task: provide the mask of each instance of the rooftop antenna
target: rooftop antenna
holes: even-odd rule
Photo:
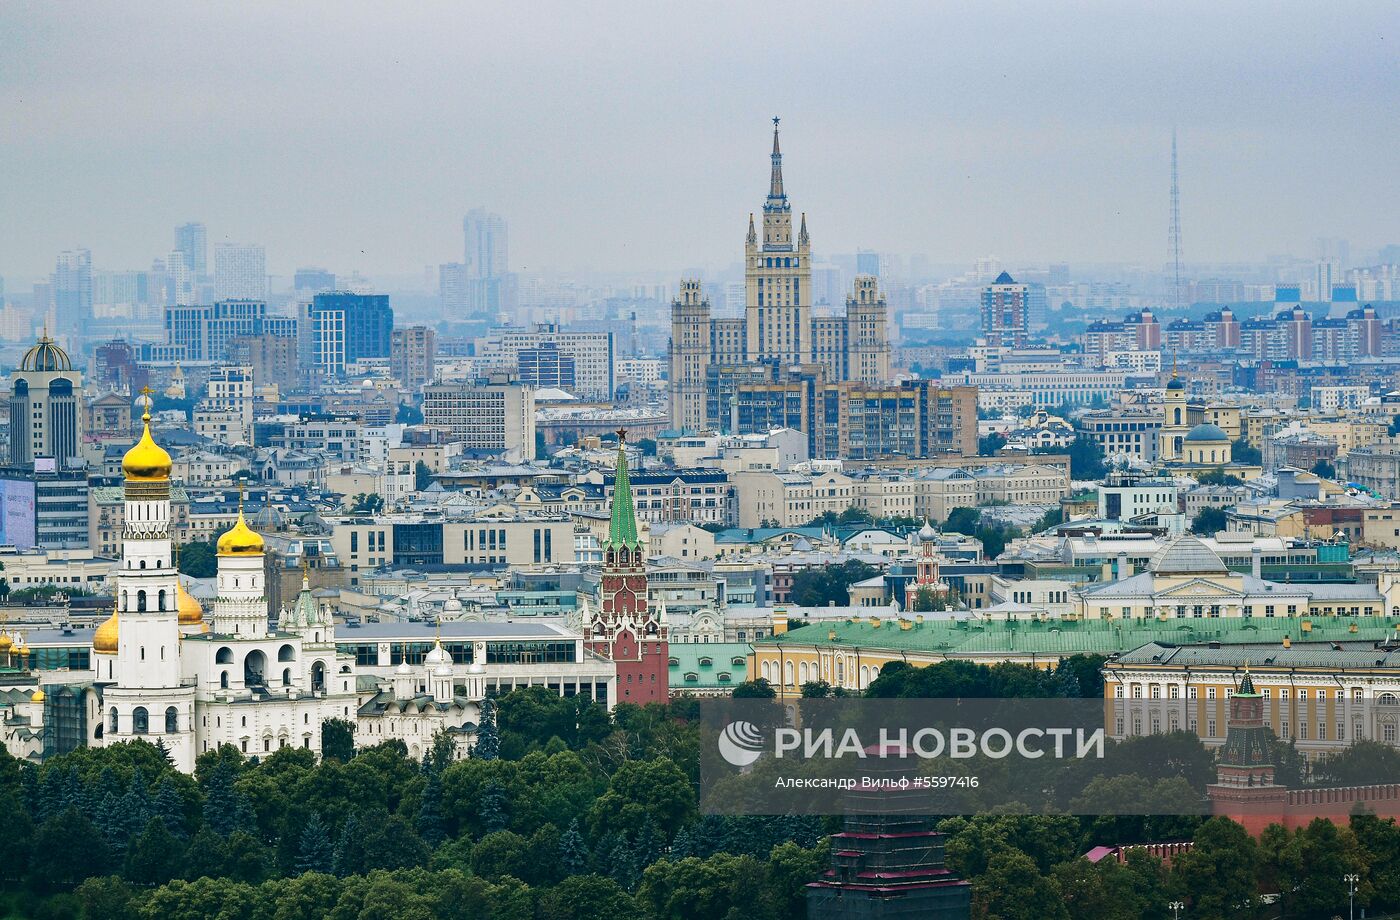
[[[1185,301],[1182,273],[1181,230],[1179,202],[1178,164],[1177,147],[1177,131],[1173,125],[1171,147],[1171,174],[1169,242],[1173,264],[1174,304],[1177,308],[1185,308]]]

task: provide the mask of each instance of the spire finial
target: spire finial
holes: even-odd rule
[[[771,169],[769,200],[773,201],[780,200],[785,198],[783,187],[778,127],[779,118],[774,116],[773,121],[774,125],[773,146],[771,157],[772,164]]]
[[[620,448],[626,441],[626,429],[619,428],[616,432]]]
[[[149,385],[141,387],[140,392],[144,397],[142,421],[148,425],[151,420],[150,408],[153,403],[152,393],[154,392]]]

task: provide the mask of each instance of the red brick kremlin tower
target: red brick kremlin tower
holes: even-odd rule
[[[601,609],[584,623],[585,648],[615,662],[617,667],[617,702],[642,704],[668,702],[668,627],[663,609],[654,615],[648,605],[644,546],[639,537],[628,471],[624,431],[618,431],[619,444],[608,537],[605,545],[601,586]]]
[[[1246,668],[1241,684],[1229,699],[1226,742],[1218,757],[1217,782],[1206,787],[1214,815],[1224,815],[1241,824],[1257,837],[1269,823],[1281,820],[1289,799],[1289,789],[1274,783],[1274,767],[1269,749],[1269,734],[1265,725],[1263,700]]]

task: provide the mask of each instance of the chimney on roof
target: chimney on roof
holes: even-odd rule
[[[1262,578],[1262,550],[1256,543],[1251,549],[1252,575],[1256,578]]]
[[[1126,552],[1120,551],[1117,555],[1117,568],[1118,580],[1124,580],[1128,578],[1133,574],[1131,565],[1128,560]]]

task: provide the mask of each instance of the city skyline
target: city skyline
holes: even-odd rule
[[[309,44],[301,33],[313,16],[268,8],[256,21],[220,10],[194,10],[178,36],[156,6],[98,8],[76,23],[41,8],[0,14],[0,46],[17,65],[0,87],[0,105],[16,132],[0,157],[18,220],[0,230],[0,270],[14,292],[51,272],[56,252],[83,247],[105,268],[141,267],[169,252],[171,228],[192,220],[209,227],[209,244],[255,242],[265,246],[273,275],[312,264],[376,275],[405,275],[460,258],[462,214],[483,206],[512,222],[511,270],[683,271],[698,265],[727,265],[757,188],[750,165],[765,149],[764,121],[778,113],[795,154],[786,165],[788,185],[823,228],[812,244],[822,253],[874,250],[925,254],[934,264],[964,263],[993,252],[1004,260],[1165,264],[1171,128],[1180,132],[1183,234],[1190,263],[1259,260],[1284,251],[1310,257],[1314,237],[1342,236],[1360,253],[1395,241],[1377,197],[1397,128],[1374,114],[1396,107],[1397,89],[1383,47],[1396,13],[1365,3],[1344,13],[1301,9],[1287,20],[1193,6],[1164,15],[1130,10],[1077,14],[1065,8],[967,13],[877,10],[853,24],[829,8],[795,18],[780,8],[758,11],[740,30],[692,13],[666,19],[601,15],[611,32],[565,8],[526,23],[501,8],[474,9],[474,27],[452,10],[410,10],[389,21],[358,10],[320,24]],[[918,94],[871,94],[862,78],[873,60]],[[770,55],[763,45],[779,33],[809,53]],[[1354,139],[1335,125],[1367,124]],[[889,17],[909,21],[899,30],[878,27]],[[97,31],[122,41],[88,41]]]

